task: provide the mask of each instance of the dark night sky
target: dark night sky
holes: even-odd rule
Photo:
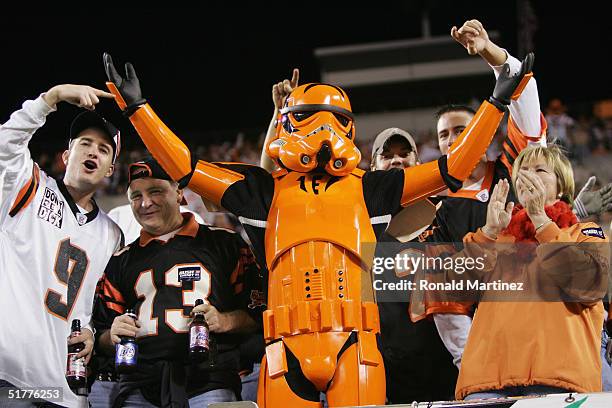
[[[429,5],[432,35],[446,35],[453,24],[459,26],[468,18],[479,18],[488,30],[498,30],[501,34],[500,44],[516,53],[516,1],[422,1],[374,2],[356,7],[329,1],[325,3],[302,1],[273,7],[267,3],[245,6],[239,4],[170,10],[160,8],[137,12],[116,10],[112,12],[101,7],[87,11],[22,13],[10,18],[5,13],[0,29],[3,48],[2,74],[4,78],[0,102],[0,123],[27,98],[32,98],[57,83],[83,83],[102,87],[105,79],[101,56],[104,51],[111,52],[117,64],[130,60],[139,74],[144,94],[169,126],[179,133],[186,130],[210,131],[219,129],[264,128],[273,109],[269,91],[272,83],[289,75],[293,65],[301,68],[303,81],[317,81],[320,73],[312,50],[317,47],[420,37],[420,11],[425,3]],[[609,14],[599,3],[586,1],[567,3],[538,1],[534,6],[539,21],[535,39],[536,69],[542,102],[557,95],[576,107],[589,100],[612,97],[610,62],[611,43]],[[37,143],[52,146],[65,141],[67,124],[77,110],[66,105],[50,118]],[[110,102],[100,107],[100,111],[130,133],[131,128]],[[117,17],[114,22],[108,16],[114,13]]]

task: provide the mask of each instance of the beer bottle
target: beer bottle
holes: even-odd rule
[[[71,390],[78,395],[87,395],[87,387],[85,357],[77,358],[77,354],[83,350],[85,346],[83,342],[72,344],[73,345],[68,345],[67,362],[66,367],[66,379]],[[72,319],[70,339],[81,334],[81,324],[79,319]]]
[[[131,372],[136,369],[138,354],[138,345],[136,342],[136,338],[131,336],[120,336],[121,342],[116,345],[115,362],[116,372],[122,374]],[[127,309],[125,314],[135,320],[137,320],[137,316],[133,309]]]
[[[196,312],[194,317],[189,327],[190,338],[189,353],[190,360],[194,363],[200,363],[207,360],[209,356],[210,347],[209,346],[209,327],[204,316],[204,312]],[[196,299],[195,306],[203,304],[203,299]]]

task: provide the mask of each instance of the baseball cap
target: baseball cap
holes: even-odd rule
[[[84,111],[75,117],[70,126],[70,137],[69,142],[77,138],[82,131],[88,128],[96,128],[102,130],[107,135],[113,149],[113,164],[114,164],[119,154],[121,146],[120,135],[120,131],[115,126],[100,115],[93,111]]]
[[[380,132],[375,139],[372,150],[372,159],[374,159],[377,154],[381,154],[385,149],[389,147],[389,143],[393,137],[393,139],[405,140],[410,146],[412,151],[413,151],[418,155],[416,144],[412,136],[408,132],[403,130],[399,128],[389,128]]]
[[[142,160],[130,164],[128,168],[128,186],[133,181],[137,179],[149,177],[150,178],[172,181],[172,179],[152,156],[148,156]],[[180,205],[188,205],[186,200],[183,196],[183,201]]]

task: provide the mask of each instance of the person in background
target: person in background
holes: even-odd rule
[[[433,319],[423,319],[417,322],[412,322],[409,316],[409,299],[403,302],[386,300],[378,302],[381,325],[382,352],[385,366],[386,380],[387,403],[394,404],[410,403],[414,401],[432,401],[453,399],[458,370],[453,364],[453,358],[446,349],[439,335]],[[391,128],[381,131],[375,138],[372,149],[371,171],[392,171],[414,166],[419,163],[419,156],[415,141],[410,133],[398,128]],[[402,222],[404,212],[411,211],[413,207],[408,207],[391,219],[389,229],[380,237],[376,257],[388,256],[382,246],[400,242],[397,237],[390,234],[397,229],[392,227],[395,222]],[[386,270],[387,279],[394,279],[395,270]],[[431,215],[435,209],[431,203],[432,208]],[[412,241],[419,241],[416,237]],[[402,232],[402,236],[408,235]]]

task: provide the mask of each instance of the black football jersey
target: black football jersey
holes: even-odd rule
[[[251,274],[260,276],[251,252],[239,235],[227,230],[200,225],[189,215],[187,224],[172,238],[166,242],[141,237],[114,255],[108,263],[103,279],[99,285],[99,292],[94,311],[94,323],[99,333],[109,329],[114,319],[130,308],[135,310],[141,325],[137,337],[139,349],[138,364],[145,367],[160,360],[184,361],[187,366],[189,340],[188,335],[191,311],[198,298],[214,306],[221,312],[243,309],[257,320],[265,308],[265,302],[253,303],[254,293],[261,293],[261,287],[249,287],[253,284],[261,283],[260,279],[246,277]],[[191,381],[191,388],[220,388],[224,386],[215,383],[221,378],[228,378],[227,371],[237,376],[239,357],[237,346],[241,340],[240,335],[211,333],[211,338],[214,343],[213,371],[220,375],[202,376],[200,383]]]
[[[486,216],[489,199],[493,189],[497,182],[503,179],[510,180],[510,174],[507,168],[499,158],[496,162],[491,162],[480,190],[470,194],[461,195],[462,189],[456,194],[452,194],[442,199],[442,204],[436,213],[436,217],[431,230],[433,234],[428,241],[439,242],[462,242],[463,238],[467,233],[474,232],[486,223]],[[512,201],[516,202],[514,191],[511,187],[506,201]]]

